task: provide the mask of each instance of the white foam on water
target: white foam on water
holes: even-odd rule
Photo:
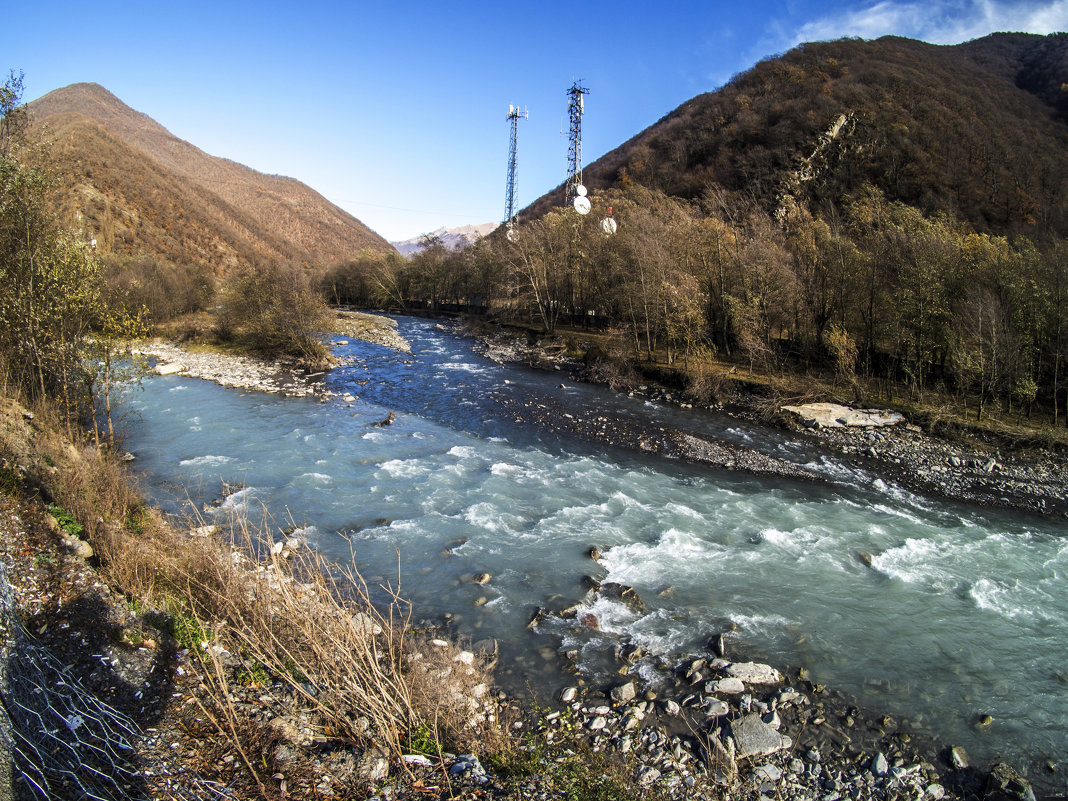
[[[1030,618],[1035,616],[1035,610],[1022,605],[1016,596],[1019,589],[1019,581],[1015,582],[1015,586],[1010,587],[1006,582],[984,578],[974,583],[968,592],[978,608],[995,613],[1010,620],[1015,620],[1022,617]]]
[[[740,630],[755,638],[771,637],[789,626],[797,626],[796,622],[779,615],[769,614],[753,614],[729,613],[727,616],[730,621],[737,625]]]
[[[243,514],[249,511],[249,502],[257,497],[257,490],[253,487],[247,487],[227,496],[216,509],[217,513],[226,515],[235,514]]]
[[[437,365],[438,369],[445,370],[452,370],[473,373],[479,373],[487,371],[485,366],[471,363],[457,362],[446,362]]]
[[[464,518],[469,524],[493,533],[503,533],[516,534],[523,527],[526,521],[520,516],[504,511],[492,502],[480,502],[469,507],[464,514]]]
[[[700,521],[704,521],[704,515],[692,508],[681,503],[673,502],[669,502],[664,508],[667,513],[691,518]]]
[[[310,479],[310,480],[320,484],[327,484],[332,482],[333,478],[328,474],[316,472],[306,472],[297,477],[303,479]]]
[[[215,467],[235,461],[234,458],[222,455],[205,455],[179,461],[179,467]]]
[[[180,385],[172,387],[167,391],[172,392],[185,391],[189,389],[189,385]]]
[[[414,478],[427,475],[431,472],[429,465],[417,459],[393,459],[382,463],[377,466],[391,477],[397,479],[406,478]]]
[[[889,549],[874,557],[872,561],[872,568],[891,578],[899,580],[907,584],[921,584],[943,589],[948,589],[956,584],[951,574],[940,566],[946,553],[952,550],[956,545],[937,543],[931,540],[908,538],[903,545]]]
[[[629,585],[655,586],[666,582],[678,584],[696,576],[715,575],[711,571],[723,563],[728,556],[728,551],[717,544],[706,541],[690,532],[671,527],[653,542],[636,542],[612,547],[602,554],[600,562],[609,572],[609,580]]]
[[[900,507],[893,507],[882,504],[872,504],[869,508],[870,511],[879,513],[890,517],[903,519],[917,526],[925,527],[928,525],[928,521],[908,510]]]
[[[362,434],[361,439],[372,442],[381,442],[387,440],[387,435],[377,430],[375,431],[369,431]]]
[[[478,452],[473,446],[460,445],[451,447],[447,454],[453,456],[463,459],[473,458],[478,456]]]
[[[314,524],[296,528],[289,532],[285,535],[288,540],[294,538],[303,540],[309,543],[313,543],[319,536],[319,530]]]
[[[508,478],[512,478],[521,475],[524,469],[518,465],[501,462],[491,464],[490,471],[492,475]]]

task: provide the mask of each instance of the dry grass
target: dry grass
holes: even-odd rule
[[[215,735],[225,737],[243,761],[256,786],[263,787],[263,760],[253,757],[263,726],[247,719],[233,705],[235,683],[242,670],[255,669],[270,678],[256,694],[279,694],[269,704],[289,709],[294,701],[315,716],[317,729],[338,747],[382,750],[396,766],[401,755],[417,750],[430,755],[478,746],[482,753],[499,736],[488,664],[451,640],[415,636],[409,626],[410,606],[387,586],[375,598],[355,569],[355,553],[347,566],[329,562],[316,550],[291,541],[288,547],[273,520],[238,518],[219,530],[202,528],[202,520],[176,527],[142,504],[118,459],[93,447],[66,443],[49,425],[47,412],[34,416],[32,442],[17,461],[28,466],[29,483],[82,522],[106,582],[141,608],[166,610],[179,643],[189,648],[199,679],[208,692],[199,704]],[[21,407],[4,408],[4,431],[20,436]],[[11,438],[2,438],[0,448],[7,457]]]

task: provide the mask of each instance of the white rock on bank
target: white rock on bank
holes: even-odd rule
[[[835,428],[846,427],[878,427],[898,425],[906,422],[904,416],[897,412],[873,409],[859,410],[833,403],[813,403],[797,406],[783,406],[782,411],[794,413],[799,417],[806,426]]]
[[[765,685],[776,685],[782,683],[783,678],[780,672],[769,665],[751,662],[733,663],[726,668],[729,676],[739,679],[746,684]]]

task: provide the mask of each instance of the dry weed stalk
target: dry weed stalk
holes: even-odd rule
[[[410,607],[393,587],[383,586],[385,601],[376,604],[355,566],[355,553],[346,567],[330,562],[314,548],[276,546],[268,535],[272,527],[267,519],[255,525],[245,517],[234,519],[231,529],[232,544],[204,548],[199,559],[178,560],[176,571],[194,617],[213,632],[217,642],[249,663],[261,665],[305,704],[318,712],[326,734],[352,745],[376,746],[397,757],[414,749],[440,753],[443,739],[452,746],[484,739],[484,727],[492,728],[496,717],[490,705],[488,670],[474,655],[445,640],[416,641],[409,632]],[[222,705],[228,703],[225,676],[215,669],[212,693]]]

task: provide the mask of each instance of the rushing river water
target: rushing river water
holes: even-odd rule
[[[1068,538],[1061,524],[918,497],[814,453],[779,433],[748,428],[724,417],[663,407],[589,386],[561,386],[561,375],[498,367],[429,321],[401,319],[401,331],[413,344],[412,356],[358,341],[335,349],[355,362],[326,376],[330,389],[359,396],[350,404],[244,392],[181,376],[153,377],[127,399],[126,441],[148,492],[163,506],[177,510],[221,498],[223,482],[245,487],[218,506],[219,517],[245,506],[256,516],[262,504],[284,525],[291,519],[325,553],[347,560],[351,543],[365,579],[396,583],[399,553],[401,592],[423,617],[452,612],[459,634],[474,640],[492,636],[501,642],[500,680],[507,686],[559,687],[557,650],[578,649],[580,670],[601,670],[613,645],[627,638],[655,656],[702,651],[711,633],[727,631],[728,649],[758,655],[778,665],[805,665],[813,680],[855,694],[864,706],[902,718],[945,744],[963,744],[977,762],[1003,755],[1040,781],[1047,761],[1061,762],[1068,751]],[[555,414],[623,419],[635,427],[667,425],[724,439],[814,467],[831,479],[827,485],[751,477],[577,440],[522,420],[521,409],[546,404]],[[534,607],[562,608],[584,598],[583,575],[634,586],[648,607],[643,616],[603,599],[591,603],[600,632],[557,620],[526,630]],[[483,571],[493,576],[485,586],[463,579]],[[980,713],[995,717],[989,729],[974,726]],[[592,544],[603,553],[599,565],[585,555]],[[374,426],[392,411],[397,415],[392,426]],[[652,657],[639,668],[655,679]]]

